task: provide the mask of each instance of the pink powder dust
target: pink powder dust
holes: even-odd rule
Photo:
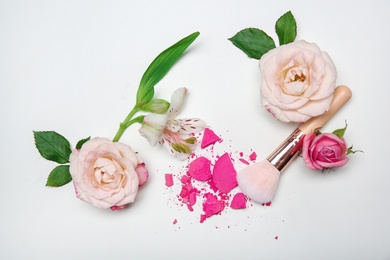
[[[201,148],[203,149],[210,145],[215,144],[217,141],[221,141],[221,138],[216,135],[211,129],[207,128],[204,130],[203,137],[201,144]]]
[[[220,213],[224,208],[224,202],[218,199],[217,196],[214,195],[210,193],[206,193],[204,197],[207,199],[203,202],[203,208],[204,214],[201,215],[200,223],[201,222],[202,224],[205,220],[213,215]]]
[[[251,164],[249,162],[242,158],[239,158],[240,161],[245,164],[247,165]]]
[[[257,154],[254,152],[252,152],[252,153],[249,157],[251,161],[255,161],[257,157]]]
[[[193,154],[188,159],[186,165],[182,167],[179,173],[165,175],[166,181],[166,186],[170,188],[175,182],[169,178],[174,177],[178,179],[178,184],[181,188],[176,196],[180,206],[186,206],[190,212],[196,211],[200,207],[202,211],[200,215],[200,223],[213,216],[221,214],[229,209],[233,209],[237,210],[246,208],[248,199],[244,194],[235,190],[238,185],[236,179],[237,172],[233,163],[238,161],[241,168],[243,163],[250,165],[256,158],[256,153],[252,152],[250,156],[244,155],[244,152],[230,152],[224,151],[220,154],[215,153],[215,148],[221,148],[218,146],[214,146],[217,142],[222,144],[223,140],[210,129],[206,128],[203,133],[202,144],[200,149],[195,150]],[[202,132],[197,138],[201,138]]]

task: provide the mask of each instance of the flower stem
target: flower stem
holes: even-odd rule
[[[134,106],[134,107],[130,112],[122,123],[121,122],[118,130],[114,138],[113,137],[113,142],[118,142],[121,137],[127,128],[132,124],[136,122],[138,122],[138,120],[131,123],[130,123],[132,118],[139,110],[140,109],[136,106]]]

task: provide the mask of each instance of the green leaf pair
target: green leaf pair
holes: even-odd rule
[[[62,186],[68,183],[72,180],[69,169],[69,159],[71,152],[71,146],[68,140],[64,137],[56,132],[52,131],[33,131],[35,143],[36,147],[43,158],[61,164],[53,169],[49,175],[48,179],[45,186],[58,187]],[[89,137],[79,141],[76,146],[76,149],[80,149],[84,143],[91,139]]]
[[[276,48],[274,40],[262,30],[255,28],[247,28],[242,30],[235,35],[229,39],[233,44],[247,54],[249,58],[259,59],[266,53],[272,49]],[[275,25],[275,29],[279,40],[279,45],[287,44],[292,42],[295,40],[297,33],[297,28],[295,19],[290,10],[278,19]]]

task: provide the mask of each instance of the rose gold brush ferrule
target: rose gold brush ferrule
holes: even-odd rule
[[[339,86],[335,89],[332,102],[328,111],[316,117],[310,119],[295,130],[267,159],[275,168],[282,172],[285,167],[298,155],[302,147],[303,143],[303,137],[307,134],[311,132],[324,126],[328,120],[348,102],[352,95],[351,91],[348,87],[344,86]]]
[[[267,160],[277,169],[281,172],[286,168],[293,159],[298,155],[302,145],[303,137],[306,135],[297,127],[290,135],[277,149],[268,156]]]

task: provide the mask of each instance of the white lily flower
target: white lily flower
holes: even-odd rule
[[[145,116],[142,126],[139,130],[140,134],[146,138],[152,146],[156,145],[158,143],[163,144],[171,153],[180,158],[185,158],[196,148],[196,140],[194,134],[203,130],[207,126],[203,120],[197,118],[189,119],[175,119],[176,117],[182,110],[188,90],[187,88],[179,88],[172,94],[170,106],[165,114],[156,114],[152,113]]]

